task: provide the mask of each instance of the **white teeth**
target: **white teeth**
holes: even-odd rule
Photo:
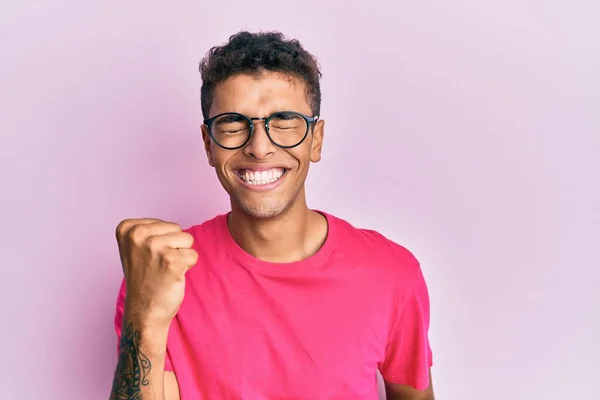
[[[268,170],[264,171],[240,170],[238,174],[242,180],[251,185],[263,185],[268,184],[274,182],[280,178],[284,174],[284,169],[280,168],[273,168]]]

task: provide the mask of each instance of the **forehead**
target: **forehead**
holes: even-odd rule
[[[289,75],[272,72],[264,72],[258,75],[240,74],[229,78],[216,86],[210,110],[210,116],[225,112],[236,112],[255,117],[263,117],[277,111],[295,111],[310,114],[310,108],[307,97],[307,87],[304,81]]]

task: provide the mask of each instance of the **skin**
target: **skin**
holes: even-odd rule
[[[122,336],[119,348],[119,354],[110,400],[179,399],[175,376],[166,376],[164,369],[168,329],[183,300],[185,285],[185,273],[197,262],[198,254],[192,249],[193,236],[183,231],[179,225],[155,219],[129,219],[121,222],[116,229],[116,235],[127,288]]]
[[[386,400],[434,400],[433,384],[431,370],[429,370],[429,386],[426,390],[420,391],[416,390],[410,386],[404,385],[395,384],[390,382],[385,381]]]
[[[306,202],[304,185],[311,163],[320,162],[323,142],[325,121],[319,119],[303,143],[291,149],[282,149],[274,145],[267,137],[263,121],[256,121],[253,136],[246,146],[237,150],[221,149],[211,140],[206,125],[201,127],[208,164],[214,168],[220,182],[230,197],[231,211],[228,222],[232,236],[243,249],[261,260],[282,263],[302,260],[316,253],[327,237],[327,221],[322,215],[309,209]],[[183,236],[179,227],[167,222],[156,220],[135,236],[132,228],[139,224],[149,224],[148,220],[125,220],[116,231],[122,257],[127,259],[124,269],[128,287],[124,325],[139,339],[123,342],[119,362],[123,372],[132,359],[140,366],[147,377],[138,396],[130,399],[158,399],[175,400],[180,398],[177,380],[173,372],[164,372],[164,360],[168,327],[183,299],[184,266],[190,265],[194,254],[189,253],[189,238]],[[251,117],[266,117],[277,111],[295,111],[312,116],[303,81],[279,73],[265,72],[258,76],[242,75],[234,76],[217,85],[210,111],[211,116],[226,112],[238,112]],[[235,172],[240,168],[271,167],[283,167],[287,171],[277,187],[267,191],[252,190],[242,184]],[[433,400],[432,385],[426,391],[417,391],[407,386],[385,382],[387,398],[391,400]],[[147,260],[154,260],[156,271],[172,271],[165,275],[143,273]],[[125,398],[116,396],[119,384],[125,385],[125,373],[119,374],[118,366],[112,398],[116,399]],[[146,304],[156,304],[162,313],[149,313]],[[134,288],[142,288],[129,295],[130,279]],[[171,239],[160,239],[166,233]],[[166,285],[160,279],[167,279]]]
[[[201,126],[208,162],[215,170],[219,180],[231,199],[231,212],[229,224],[233,238],[249,253],[262,260],[274,262],[290,262],[303,259],[315,253],[325,240],[327,233],[327,224],[324,216],[309,209],[306,204],[304,183],[311,163],[320,162],[325,122],[320,120],[315,125],[313,130],[299,146],[289,149],[281,149],[268,140],[263,121],[256,121],[252,138],[246,146],[238,150],[226,150],[219,147],[211,140],[206,126]],[[295,111],[313,116],[306,97],[306,87],[303,82],[284,75],[273,73],[265,73],[258,77],[243,75],[234,76],[217,86],[210,112],[210,116],[225,112],[238,112],[251,117],[266,117],[277,111]],[[288,169],[283,182],[276,189],[264,192],[250,190],[239,183],[235,171],[241,166],[280,166]]]
[[[211,140],[206,127],[202,127],[204,142],[209,165],[215,168],[218,178],[231,199],[232,213],[229,222],[232,236],[246,251],[260,259],[275,262],[290,262],[303,259],[315,253],[323,243],[327,235],[326,222],[321,215],[312,211],[307,207],[305,195],[305,182],[310,164],[321,160],[325,121],[319,120],[313,131],[301,145],[291,149],[282,149],[272,144],[265,132],[263,123],[256,123],[253,137],[245,148],[233,151],[221,149]],[[240,75],[230,78],[217,87],[214,101],[210,110],[210,116],[225,112],[237,112],[253,117],[265,117],[276,111],[291,110],[313,116],[306,96],[305,82],[277,73],[265,73],[258,77]],[[235,175],[236,168],[247,163],[266,164],[271,163],[289,168],[285,183],[272,192],[253,192],[239,184]],[[387,398],[391,400],[433,400],[432,384],[426,391],[418,391],[408,386],[385,382]]]

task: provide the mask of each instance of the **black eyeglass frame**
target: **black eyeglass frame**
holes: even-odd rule
[[[300,145],[307,137],[312,125],[318,121],[319,117],[318,115],[312,117],[296,111],[278,111],[267,117],[249,117],[241,113],[231,112],[221,113],[214,116],[203,121],[204,125],[207,127],[210,137],[217,146],[227,150],[236,150],[244,147],[250,140],[254,131],[254,121],[265,121],[265,131],[270,141],[276,146],[283,149],[289,149]],[[269,130],[269,121],[278,115],[288,113],[289,113],[301,116],[306,121],[307,127],[305,134],[297,144],[289,146],[284,146],[275,142],[271,136]],[[218,118],[225,115],[233,115],[240,116],[249,122],[250,131],[245,141],[241,145],[234,147],[226,147],[219,143],[213,135],[211,127],[214,121]]]

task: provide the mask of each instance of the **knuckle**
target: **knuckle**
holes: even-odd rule
[[[159,249],[159,241],[158,241],[156,236],[150,236],[146,241],[146,247],[152,252],[157,252]]]
[[[128,235],[131,240],[136,243],[141,243],[146,239],[147,233],[147,226],[145,225],[134,225],[129,231],[129,235]]]
[[[129,219],[123,219],[116,227],[116,234],[117,238],[123,237],[126,233],[129,225],[131,224],[131,220]]]
[[[170,265],[176,264],[179,260],[179,258],[176,252],[172,251],[168,251],[163,254],[162,258],[165,264]]]

